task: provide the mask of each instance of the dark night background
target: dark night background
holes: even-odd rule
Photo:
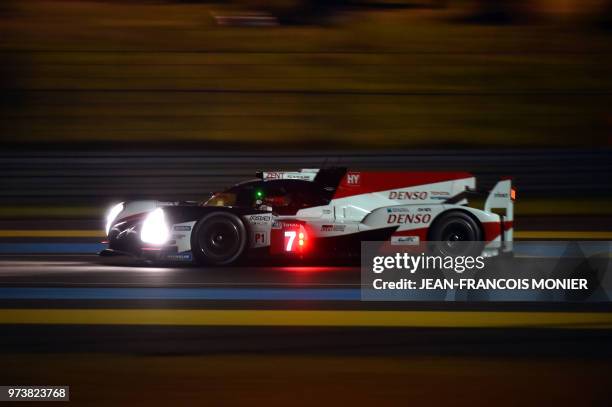
[[[108,205],[130,199],[198,200],[254,175],[255,171],[340,165],[363,170],[471,170],[485,189],[504,176],[511,176],[518,191],[515,216],[515,238],[612,240],[612,0],[248,0],[220,1],[173,0],[4,0],[0,2],[0,354],[0,385],[70,385],[73,405],[309,405],[316,404],[418,405],[610,405],[611,324],[512,325],[513,311],[526,315],[606,317],[611,303],[500,304],[375,304],[356,301],[233,301],[86,298],[55,300],[14,298],[19,288],[94,293],[103,290],[210,288],[358,287],[359,270],[347,268],[238,267],[230,269],[158,268],[100,263],[94,253],[15,253],[13,247],[97,245],[105,236],[101,229]],[[447,325],[436,328],[282,327],[124,325],[53,323],[54,312],[99,310],[120,318],[128,312],[243,310],[247,317],[268,310],[382,311],[442,312]],[[453,328],[456,312],[468,312],[483,325],[476,328]],[[21,324],[18,315],[42,315],[38,324]],[[497,320],[510,320],[509,327],[494,326]]]

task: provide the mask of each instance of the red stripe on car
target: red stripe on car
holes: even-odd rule
[[[336,199],[363,194],[402,188],[406,188],[434,183],[450,181],[467,178],[471,178],[474,176],[467,172],[355,172],[349,171],[344,176],[334,195],[333,199]]]

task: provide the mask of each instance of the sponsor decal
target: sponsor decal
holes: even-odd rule
[[[417,245],[421,242],[419,236],[392,236],[391,239],[391,244],[394,245]]]
[[[183,252],[185,253],[169,254],[165,257],[169,260],[182,261],[191,261],[192,259],[192,253],[190,252]]]
[[[431,214],[426,213],[426,214],[419,213],[415,214],[388,214],[387,224],[426,224],[430,222],[432,217]]]
[[[347,185],[353,186],[357,186],[360,185],[360,179],[361,174],[359,173],[354,172],[351,172],[347,173]]]
[[[177,225],[178,226],[174,226],[173,230],[176,231],[191,231],[191,226]]]
[[[412,212],[413,208],[405,207],[390,207],[392,208],[387,208],[387,213],[410,212]]]
[[[292,179],[297,180],[312,181],[316,177],[316,173],[285,172],[263,172],[263,180],[269,180]]]
[[[321,230],[323,232],[344,232],[345,230],[346,225],[322,225]]]
[[[331,214],[331,210],[329,209],[323,209],[322,213],[325,214]]]
[[[185,238],[187,236],[184,234],[174,234],[171,238],[176,240]]]
[[[285,221],[286,222],[282,222],[282,225],[284,229],[299,229],[302,225],[299,223],[293,223]]]
[[[508,193],[494,193],[494,197],[497,198],[508,198]]]
[[[280,172],[265,172],[264,175],[264,179],[281,179],[282,177],[282,173]]]
[[[425,212],[429,213],[433,210],[429,207],[419,207],[415,208],[415,204],[410,207],[405,206],[399,207],[393,207],[387,208],[387,213],[410,213],[415,211],[420,212]]]
[[[389,199],[396,200],[426,200],[428,196],[428,192],[424,191],[391,191],[389,194]]]
[[[251,215],[247,218],[250,223],[255,225],[262,224],[270,222],[271,218],[271,215]]]
[[[312,174],[307,174],[303,175],[299,174],[286,174],[286,179],[290,179],[301,180],[309,181],[315,178],[313,176]]]
[[[282,229],[282,223],[280,221],[276,220],[274,220],[272,225],[272,229]]]

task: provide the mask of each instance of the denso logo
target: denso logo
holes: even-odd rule
[[[432,216],[429,214],[418,213],[416,214],[392,214],[388,215],[387,224],[404,224],[408,223],[413,224],[428,224],[431,220]]]
[[[360,173],[348,173],[347,176],[347,184],[350,185],[359,185],[360,183]]]
[[[427,199],[428,193],[425,191],[391,191],[389,194],[389,199],[396,200],[423,200]]]

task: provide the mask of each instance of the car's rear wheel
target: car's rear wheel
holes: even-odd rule
[[[218,266],[231,264],[239,259],[246,249],[247,243],[247,231],[243,221],[237,215],[227,212],[215,212],[205,216],[196,224],[192,237],[192,249],[195,261],[199,264],[212,265]]]
[[[437,254],[447,256],[478,255],[483,251],[482,231],[479,225],[471,216],[464,212],[458,211],[453,211],[444,214],[434,222],[430,231],[429,239],[432,243],[432,251]]]

